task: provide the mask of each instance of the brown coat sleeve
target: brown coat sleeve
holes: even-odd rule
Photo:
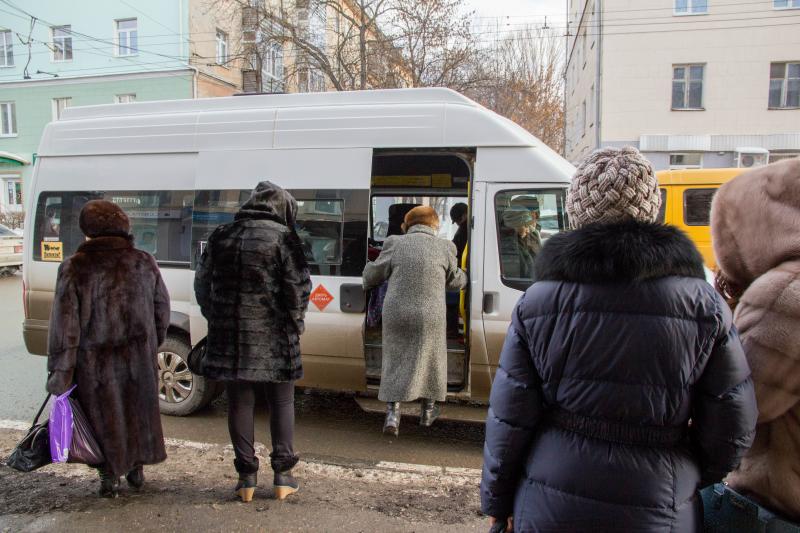
[[[80,301],[76,285],[70,269],[70,261],[64,263],[59,267],[53,304],[49,324],[48,355],[48,371],[50,375],[47,382],[47,391],[54,394],[62,394],[68,389],[72,382],[81,335],[80,316]]]

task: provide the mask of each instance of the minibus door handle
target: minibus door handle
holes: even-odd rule
[[[497,308],[497,301],[499,297],[499,294],[495,292],[485,292],[483,298],[483,314],[492,314],[496,312]]]

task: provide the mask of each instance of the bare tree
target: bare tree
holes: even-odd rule
[[[477,41],[471,29],[472,14],[463,10],[464,0],[393,0],[393,8],[387,32],[391,34],[395,43],[402,52],[410,87],[448,87],[462,92],[476,86],[481,82],[476,68]]]
[[[477,57],[481,64],[477,67],[482,73],[479,77],[486,81],[467,93],[487,107],[521,125],[557,152],[564,153],[563,140],[564,117],[563,104],[563,80],[561,76],[562,38],[554,29],[530,26],[518,31],[509,32],[493,42],[487,44]]]
[[[283,77],[299,90],[323,90],[328,87],[341,91],[347,90],[397,86],[398,82],[395,73],[399,57],[389,38],[380,31],[378,20],[388,12],[391,0],[269,0],[263,3],[251,0],[231,0],[226,7],[232,16],[242,16],[243,38],[241,56],[247,59],[253,71],[259,76],[263,66],[275,61],[277,53],[283,65]]]

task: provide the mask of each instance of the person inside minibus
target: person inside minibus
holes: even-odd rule
[[[452,240],[456,247],[457,251],[456,256],[460,267],[463,259],[463,255],[468,241],[468,207],[466,203],[460,202],[453,205],[450,211],[450,217],[452,222],[458,225],[458,229]],[[460,335],[459,326],[459,292],[448,292],[446,297],[447,313],[447,334],[448,338],[457,337]]]
[[[530,215],[531,219],[530,227],[524,239],[527,248],[535,255],[540,251],[542,246],[540,218],[540,209],[539,200],[534,196],[529,196],[524,195],[514,197],[510,202],[510,207],[520,207],[526,209]]]
[[[504,211],[501,218],[500,237],[500,248],[503,271],[506,277],[517,279],[533,279],[533,271],[534,259],[541,246],[541,239],[531,235],[532,232],[538,233],[528,210],[522,207],[510,207]]]

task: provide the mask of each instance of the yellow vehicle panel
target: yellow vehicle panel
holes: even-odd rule
[[[707,267],[714,271],[716,264],[713,249],[709,222],[711,201],[716,190],[723,184],[745,171],[739,168],[724,168],[720,169],[702,169],[668,170],[656,172],[662,195],[664,222],[678,227],[688,235],[696,245],[703,257]]]

